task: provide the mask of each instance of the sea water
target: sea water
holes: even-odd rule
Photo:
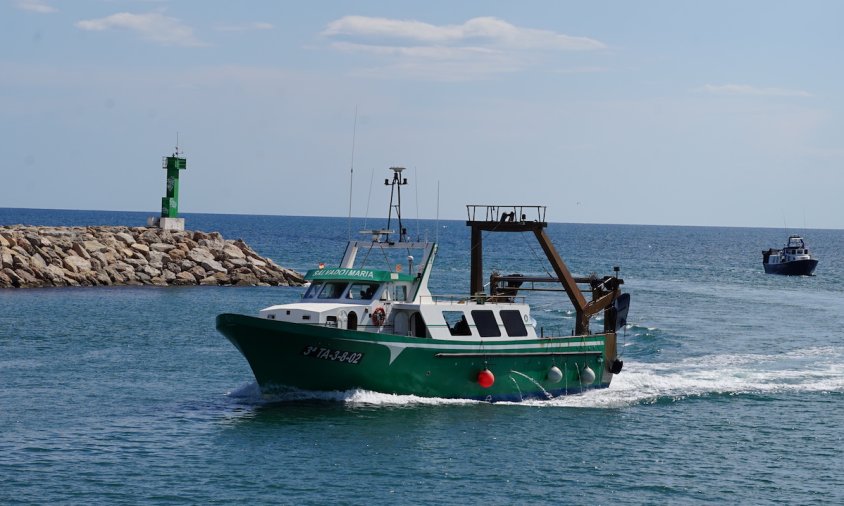
[[[724,502],[756,504],[844,504],[844,364],[844,230],[800,230],[820,262],[813,277],[786,277],[763,274],[761,251],[782,245],[790,231],[775,229],[552,224],[547,231],[575,275],[610,274],[616,264],[632,298],[628,324],[619,337],[624,368],[607,389],[545,401],[494,404],[355,391],[318,394],[299,392],[267,399],[260,395],[244,357],[214,329],[214,316],[223,312],[254,314],[262,307],[297,300],[301,287],[118,287],[0,290],[0,504],[234,504],[544,504],[704,504]],[[186,214],[188,229],[220,232],[228,239],[242,238],[263,255],[298,271],[337,263],[351,232],[384,225],[370,220],[330,218]],[[469,286],[469,230],[462,221],[405,221],[413,238],[441,243],[431,283],[434,293],[465,294]],[[485,271],[546,275],[550,269],[533,237],[520,234],[484,235]],[[146,213],[0,209],[0,224],[63,225],[144,225]],[[560,294],[542,293],[530,298],[537,323],[545,329],[573,327],[573,313]]]

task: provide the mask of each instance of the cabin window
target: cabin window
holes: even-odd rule
[[[471,335],[471,330],[465,315],[462,311],[443,311],[443,317],[452,336],[466,336]]]
[[[372,299],[379,286],[377,283],[353,283],[348,292],[347,298],[351,299],[368,300]]]
[[[403,285],[396,285],[395,288],[394,301],[407,301],[407,286]]]
[[[303,295],[303,299],[313,298],[317,296],[321,289],[323,285],[322,283],[312,283]]]
[[[496,321],[493,311],[489,310],[473,310],[471,313],[477,329],[481,337],[497,337],[501,335],[500,330]]]
[[[500,310],[500,316],[509,337],[520,337],[527,336],[527,330],[524,324],[521,314],[518,310]]]
[[[318,299],[335,299],[340,298],[348,283],[327,282],[323,289],[319,294]]]

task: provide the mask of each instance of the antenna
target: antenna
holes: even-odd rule
[[[372,188],[374,179],[374,167],[371,171],[371,176],[368,196],[365,216],[364,229],[368,228],[367,227],[368,217],[370,207],[371,199]]]
[[[176,140],[175,151],[174,156],[179,156],[179,133],[177,130],[176,135]]]
[[[438,238],[439,230],[439,220],[440,198],[440,182],[438,179],[437,184],[437,192],[436,209],[435,242],[439,242]]]
[[[356,104],[355,109],[354,123],[353,130],[353,138],[351,155],[350,170],[349,200],[348,223],[348,232],[349,240],[351,241],[352,234],[351,229],[352,197],[353,185],[354,161],[356,138],[356,128],[358,108]]]
[[[393,179],[386,178],[384,184],[391,187],[391,192],[387,226],[386,229],[390,231],[390,226],[392,218],[392,212],[395,207],[397,217],[399,224],[399,242],[405,240],[406,232],[402,224],[401,209],[401,186],[408,184],[407,178],[402,178],[402,172],[406,169],[403,167],[389,167],[393,172]],[[394,196],[396,197],[396,205],[393,204]],[[389,243],[389,234],[387,234],[386,239]]]
[[[418,175],[417,176],[417,182],[415,186],[416,222],[417,233],[416,236],[418,241],[420,237],[419,226],[420,228],[419,207],[419,199],[418,194],[419,182]],[[414,167],[414,175],[419,173]]]

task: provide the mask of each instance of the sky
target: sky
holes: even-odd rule
[[[533,1],[403,1],[31,0],[0,0],[0,207],[158,211],[166,186],[160,158],[181,149],[188,161],[180,178],[181,212],[324,216],[384,216],[389,195],[383,185],[390,166],[404,166],[411,184],[403,189],[404,217],[466,219],[466,204],[545,205],[550,222],[844,229],[844,1]]]

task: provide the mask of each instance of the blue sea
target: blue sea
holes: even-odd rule
[[[297,300],[301,287],[133,287],[0,290],[0,504],[844,504],[844,230],[595,225],[551,223],[547,231],[575,275],[610,274],[616,264],[632,298],[628,324],[619,340],[624,367],[608,389],[541,402],[489,403],[398,396],[362,391],[261,398],[245,358],[213,328],[216,314],[224,312],[255,313],[262,307]],[[383,220],[307,217],[185,214],[188,229],[220,232],[228,239],[242,238],[260,253],[298,271],[339,262],[346,241],[360,229],[384,226]],[[469,286],[469,232],[463,221],[405,220],[412,236],[441,243],[431,283],[434,293],[466,294]],[[548,268],[531,235],[501,234],[485,236],[486,269],[507,273],[543,274]],[[145,225],[147,213],[0,209],[0,225]],[[821,261],[813,277],[782,277],[762,273],[761,250],[784,245],[788,233],[801,233]],[[573,314],[564,298],[544,292],[531,300],[539,325],[571,327]]]

